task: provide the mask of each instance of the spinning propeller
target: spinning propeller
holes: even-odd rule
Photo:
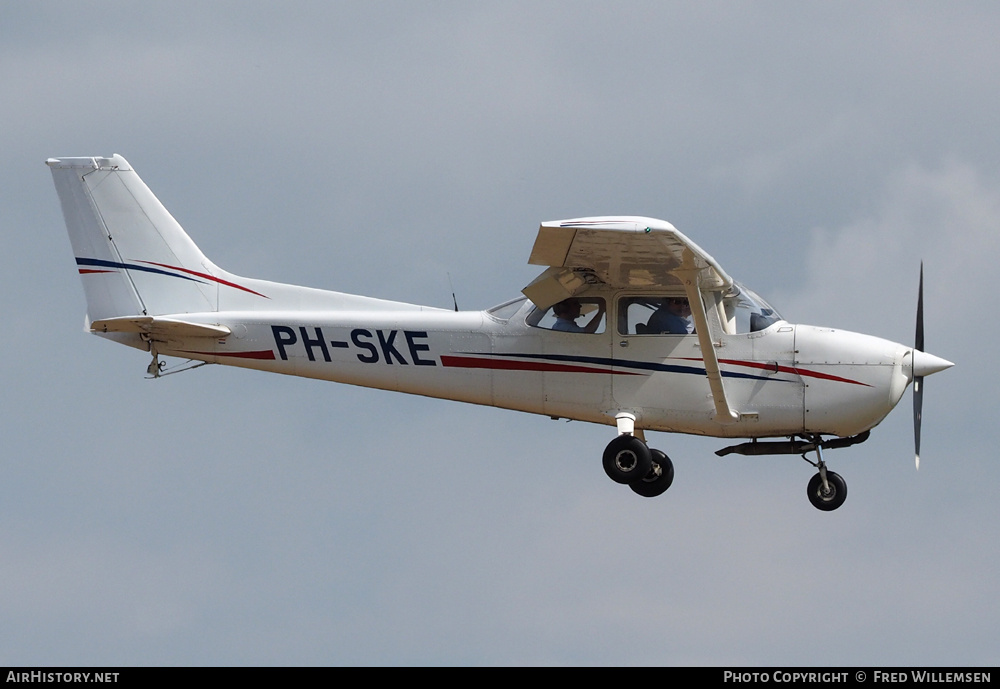
[[[951,367],[954,363],[924,352],[923,291],[923,265],[921,261],[916,322],[915,340],[912,355],[911,373],[913,384],[913,407],[915,458],[915,466],[919,471],[920,459],[920,435],[922,415],[923,387],[923,380],[925,376]]]

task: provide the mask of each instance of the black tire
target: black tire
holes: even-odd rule
[[[650,472],[643,478],[629,484],[632,490],[637,494],[644,497],[656,497],[662,494],[671,486],[674,476],[674,470],[672,462],[668,456],[660,450],[651,449],[652,466]]]
[[[845,502],[847,495],[847,484],[841,476],[833,472],[827,471],[827,482],[830,488],[829,493],[823,494],[823,484],[821,475],[817,472],[808,483],[807,492],[808,497],[813,506],[822,511],[832,511],[837,509]]]
[[[628,484],[644,477],[650,472],[652,465],[651,453],[645,442],[635,436],[627,435],[620,435],[609,443],[603,455],[603,466],[608,476],[617,483]]]

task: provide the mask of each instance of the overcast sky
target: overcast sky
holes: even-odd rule
[[[996,287],[1000,271],[1000,6],[993,2],[284,2],[10,2],[0,2],[0,175],[3,312],[0,510],[0,665],[239,664],[423,664],[996,665],[1000,660],[997,377]],[[667,494],[649,501],[607,480],[599,460],[611,428],[215,366],[154,381],[143,379],[149,356],[82,333],[85,302],[45,158],[122,153],[214,262],[242,275],[448,307],[453,283],[461,308],[485,308],[516,295],[539,271],[526,263],[539,221],[602,214],[648,215],[670,221],[795,322],[834,326],[912,343],[919,261],[925,260],[927,349],[957,366],[926,381],[921,470],[913,471],[910,393],[865,444],[826,455],[850,486],[847,503],[833,514],[811,508],[804,489],[814,470],[797,457],[716,458],[725,441],[659,433],[648,440],[673,458],[677,477]]]

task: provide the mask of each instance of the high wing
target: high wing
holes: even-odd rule
[[[668,222],[650,218],[629,216],[617,217],[608,216],[564,220],[541,223],[529,261],[530,264],[548,266],[548,270],[521,291],[541,309],[581,292],[595,280],[615,288],[684,288],[686,282],[693,281],[701,290],[728,291],[734,282],[712,257]]]

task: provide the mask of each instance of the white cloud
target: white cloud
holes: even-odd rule
[[[928,331],[943,340],[952,338],[944,331],[959,326],[983,334],[996,331],[995,321],[987,315],[989,296],[1000,275],[1000,184],[986,178],[969,165],[951,161],[933,170],[913,163],[890,178],[871,213],[841,228],[814,228],[806,259],[806,281],[797,291],[779,297],[784,315],[792,320],[872,333],[909,344],[912,339],[920,261],[925,264],[925,315]]]

